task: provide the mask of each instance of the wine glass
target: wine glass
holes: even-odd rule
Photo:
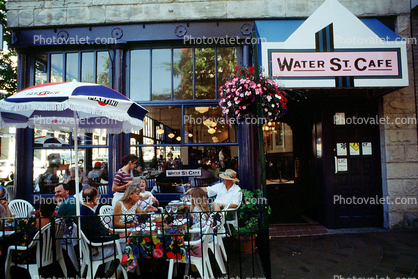
[[[178,209],[178,206],[175,205],[171,207],[171,209],[173,213],[177,213]]]
[[[167,205],[165,208],[167,213],[171,213],[172,209],[172,206],[171,205]]]

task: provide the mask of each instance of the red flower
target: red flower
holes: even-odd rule
[[[252,72],[253,74],[255,70],[253,66],[252,66],[248,68],[248,71],[251,76]]]
[[[239,64],[236,68],[235,72],[237,72],[239,70],[240,66]]]
[[[163,257],[163,253],[162,250],[158,249],[154,249],[156,250],[153,250],[153,255],[155,258],[159,258]]]

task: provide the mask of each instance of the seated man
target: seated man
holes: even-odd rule
[[[87,239],[93,242],[97,242],[101,243],[109,241],[127,237],[131,233],[129,230],[125,232],[120,234],[116,234],[111,230],[106,228],[102,223],[100,217],[93,209],[97,206],[100,195],[97,189],[93,187],[89,187],[83,190],[83,203],[80,208],[81,222],[81,229],[85,235]],[[108,257],[115,254],[115,247],[112,243],[101,247],[97,247],[97,249],[92,249],[91,254],[93,260],[96,260]],[[106,275],[111,275],[114,271],[117,261],[108,271],[104,277],[109,277]]]
[[[104,242],[112,240],[126,237],[126,233],[114,234],[112,230],[106,228],[102,223],[99,216],[94,210],[94,209],[98,203],[100,196],[97,189],[93,187],[88,187],[83,192],[83,203],[80,208],[81,222],[81,228],[85,235],[90,241],[95,242]],[[104,258],[114,253],[113,249],[114,245],[110,245],[110,247],[105,247],[104,254]],[[102,253],[99,253],[96,258],[95,258],[93,254],[93,259],[94,259],[102,257]],[[108,255],[106,251],[111,248],[112,251]],[[130,234],[130,231],[127,231],[128,235]]]
[[[241,198],[241,194],[239,191],[242,189],[234,183],[240,181],[236,177],[236,172],[231,169],[227,169],[225,172],[220,174],[220,178],[224,179],[222,183],[218,183],[212,186],[208,187],[201,187],[208,196],[211,197],[216,195],[216,199],[211,205],[211,211],[218,211],[229,205],[229,208],[237,208]],[[191,190],[190,188],[186,193],[189,194]]]
[[[76,199],[72,194],[70,190],[71,190],[69,185],[64,183],[61,183],[55,187],[55,194],[57,205],[57,212],[56,216],[59,217],[75,216],[76,214]]]
[[[97,181],[95,180],[98,179],[100,177],[101,173],[101,168],[102,166],[100,162],[96,162],[94,165],[94,169],[88,173],[88,176],[87,176],[90,180],[90,181],[99,182],[99,180]]]

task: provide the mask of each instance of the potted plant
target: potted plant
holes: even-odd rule
[[[241,204],[238,211],[238,228],[233,230],[233,233],[236,239],[239,240],[241,253],[246,254],[251,254],[255,252],[256,246],[255,242],[257,234],[261,225],[263,225],[264,219],[261,213],[262,208],[261,207],[260,201],[266,201],[263,199],[261,199],[262,195],[261,190],[258,189],[254,192],[250,190],[245,189],[241,189],[240,192],[242,192],[242,199]],[[270,214],[270,207],[268,207],[267,213]]]

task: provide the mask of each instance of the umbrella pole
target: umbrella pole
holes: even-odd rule
[[[77,114],[74,110],[74,119],[75,123],[74,128],[75,141],[74,145],[75,157],[75,190],[76,206],[77,230],[78,228],[77,236],[79,243],[81,238],[81,228],[80,211],[80,207],[79,186],[79,177],[78,156],[78,129]],[[82,248],[80,243],[79,244],[80,266],[80,273],[81,271],[81,266]]]

